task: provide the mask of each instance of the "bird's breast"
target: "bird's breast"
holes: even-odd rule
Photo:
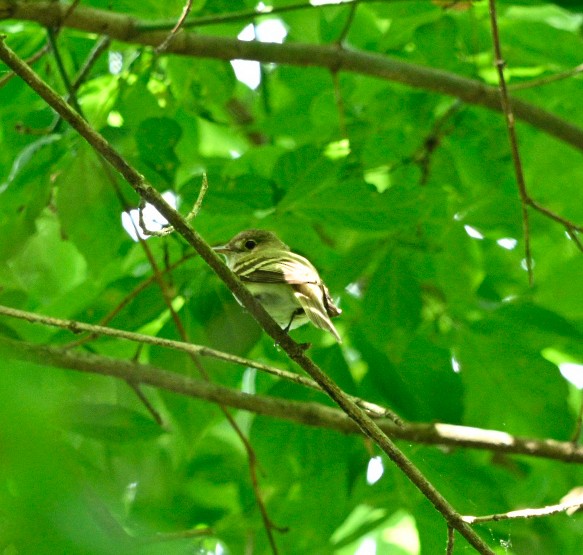
[[[281,283],[245,283],[246,286],[256,299],[261,304],[275,321],[282,327],[286,327],[289,323],[293,314],[301,305],[296,297],[292,288],[289,284]],[[307,317],[302,314],[295,316],[291,328],[293,329],[307,322]]]

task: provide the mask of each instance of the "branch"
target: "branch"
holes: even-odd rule
[[[575,68],[537,79],[533,79],[528,81],[508,86],[508,90],[512,91],[516,91],[540,87],[549,84],[562,80],[570,78],[583,72],[583,64],[579,64]]]
[[[583,498],[578,500],[539,508],[530,508],[507,512],[508,513],[495,514],[484,516],[464,516],[463,519],[470,524],[482,523],[506,520],[525,519],[548,516],[555,514],[578,509],[583,503]]]
[[[70,320],[66,320],[45,316],[0,305],[0,315],[68,330],[74,333],[89,333],[91,338],[99,336],[113,337],[174,350],[192,355],[212,358],[247,368],[253,368],[285,380],[322,392],[322,388],[313,380],[304,376],[245,358],[213,349],[208,347],[194,344],[189,341],[182,342],[148,335]],[[403,426],[402,420],[390,410],[352,395],[352,400],[374,417],[379,418],[389,418],[399,426]],[[64,345],[69,349],[85,342],[79,341]]]
[[[144,236],[152,236],[163,237],[171,234],[176,230],[171,226],[165,226],[158,230],[150,230],[148,229],[144,219],[144,210],[147,204],[142,197],[138,207],[138,222],[141,230]],[[189,222],[198,216],[205,196],[208,189],[208,182],[206,173],[203,173],[201,187],[199,194],[190,212],[185,217],[185,221]],[[139,233],[134,223],[135,234],[139,237]],[[125,212],[129,213],[129,207],[124,207]]]
[[[57,40],[58,33],[54,29],[49,27],[47,30],[48,41],[50,45],[57,67],[58,71],[67,92],[69,101],[78,113],[84,117],[78,102],[75,89],[74,89],[67,73],[65,69],[63,60],[58,47]]]
[[[123,176],[141,198],[153,204],[175,229],[199,254],[228,287],[243,305],[292,360],[314,379],[330,397],[359,427],[392,460],[444,517],[448,524],[455,528],[479,553],[492,554],[492,550],[462,518],[462,517],[366,413],[339,388],[336,383],[305,354],[304,349],[281,329],[251,293],[196,231],[189,226],[185,219],[164,200],[160,193],[149,184],[110,144],[73,110],[6,45],[4,40],[0,37],[0,58],[13,70]],[[181,43],[182,34],[170,45]]]
[[[455,540],[454,529],[450,526],[448,526],[447,531],[447,536],[446,555],[453,555]]]
[[[36,52],[25,60],[28,65],[32,65],[48,52],[50,51],[50,44],[45,44]],[[0,88],[4,87],[8,82],[16,76],[16,73],[11,72],[1,78],[0,79]]]
[[[456,97],[467,103],[484,107],[498,112],[502,111],[497,88],[444,71],[408,63],[383,55],[340,49],[335,45],[279,44],[242,41],[225,37],[205,36],[184,32],[176,36],[168,46],[166,53],[226,60],[241,59],[300,66],[322,67],[332,71],[346,71],[370,76]],[[147,23],[126,15],[80,6],[64,20],[67,12],[67,5],[55,2],[31,2],[8,0],[0,0],[0,12],[13,19],[35,21],[46,26],[60,25],[92,33],[108,35],[117,40],[156,47],[167,37],[167,31],[140,32]],[[512,108],[516,117],[583,151],[583,129],[576,126],[538,107],[517,99],[512,99]]]
[[[75,371],[108,376],[173,392],[177,394],[249,411],[256,414],[280,419],[312,427],[334,430],[346,434],[360,434],[359,428],[343,411],[314,402],[295,401],[258,394],[251,395],[237,390],[194,379],[149,365],[58,347],[42,346],[0,337],[0,355],[9,359],[24,360],[44,367],[51,366]],[[573,463],[583,463],[583,446],[576,446],[569,442],[563,442],[516,437],[504,432],[444,424],[405,424],[401,427],[395,425],[389,418],[376,421],[384,431],[396,439],[417,443],[457,448],[462,447],[487,450],[498,453],[524,455]]]
[[[247,454],[250,474],[251,484],[273,555],[278,555],[278,550],[273,531],[285,531],[286,529],[275,525],[268,514],[260,487],[257,470],[258,464],[256,454],[249,440],[238,423],[223,403],[219,403],[218,406],[231,427],[240,440]],[[172,302],[172,295],[169,289],[168,284],[164,278],[146,241],[140,238],[140,243],[150,263],[166,305],[179,335],[184,343],[190,343],[190,339],[182,322]],[[198,215],[208,186],[206,174],[203,174],[202,186],[197,199],[192,210],[185,218],[185,223]],[[209,375],[197,354],[190,350],[189,355],[192,362],[205,382],[212,383]],[[142,216],[141,207],[145,202],[142,197],[140,204],[140,225],[145,233],[146,229]],[[139,236],[135,223],[133,223],[137,235]],[[166,230],[174,230],[171,225]],[[128,207],[124,206],[126,212]]]
[[[164,52],[167,48],[170,43],[183,26],[184,26],[185,20],[192,8],[192,0],[186,0],[182,13],[175,25],[173,26],[165,40],[155,49],[156,54],[160,54]]]
[[[498,75],[501,105],[505,118],[514,170],[521,201],[521,208],[525,249],[525,261],[530,286],[534,284],[533,263],[530,242],[530,227],[528,209],[528,201],[529,197],[526,186],[515,127],[515,120],[509,97],[504,74],[505,61],[502,57],[498,26],[495,0],[489,0],[490,21],[494,56],[494,62]]]
[[[158,279],[158,275],[154,274],[143,281],[127,294],[123,298],[117,305],[99,320],[99,326],[103,327],[113,319],[134,299],[142,292]],[[196,253],[191,252],[183,256],[178,260],[161,271],[163,274],[170,272],[182,264],[195,257]],[[92,340],[94,336],[90,334],[69,344],[68,347],[72,347],[80,345]],[[47,322],[47,325],[52,325]]]
[[[191,28],[203,26],[223,24],[238,21],[249,21],[261,16],[272,16],[277,14],[306,9],[312,10],[317,9],[325,9],[329,7],[336,7],[339,5],[350,5],[359,3],[379,1],[377,0],[338,0],[337,2],[328,4],[314,5],[308,2],[304,2],[279,6],[265,6],[264,9],[257,8],[250,10],[244,10],[196,17],[190,19],[184,23],[183,28]],[[156,21],[152,22],[145,22],[139,26],[139,30],[143,32],[148,31],[167,30],[172,28],[175,23],[168,21]]]

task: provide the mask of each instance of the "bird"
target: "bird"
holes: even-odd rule
[[[271,231],[251,229],[240,232],[225,244],[213,247],[217,253],[224,255],[227,265],[240,279],[255,298],[286,333],[309,322],[315,326],[332,334],[338,343],[343,342],[331,319],[341,314],[341,309],[337,307],[331,297],[328,289],[314,266],[304,257],[295,253]]]

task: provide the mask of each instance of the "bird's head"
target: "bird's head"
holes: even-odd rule
[[[285,244],[272,232],[263,230],[251,229],[239,233],[230,240],[226,244],[213,247],[213,250],[225,256],[227,260],[227,264],[231,266],[239,259],[253,252],[259,252],[266,249],[272,249],[289,250],[289,247]]]

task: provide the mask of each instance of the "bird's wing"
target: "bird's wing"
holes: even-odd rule
[[[286,252],[283,256],[280,250],[273,253],[266,251],[256,255],[243,258],[234,265],[233,270],[243,281],[262,283],[316,284],[320,284],[321,280],[315,268],[304,258],[292,252]]]
[[[326,294],[324,285],[304,283],[293,285],[294,293],[299,302],[309,319],[314,325],[331,333],[340,344],[341,339],[329,316],[329,307],[325,302]],[[335,310],[340,311],[331,303]],[[333,314],[336,316],[339,312]]]
[[[337,307],[331,297],[328,289],[324,283],[322,283],[321,286],[323,296],[323,300],[328,316],[332,318],[340,315],[343,311],[338,307]]]

